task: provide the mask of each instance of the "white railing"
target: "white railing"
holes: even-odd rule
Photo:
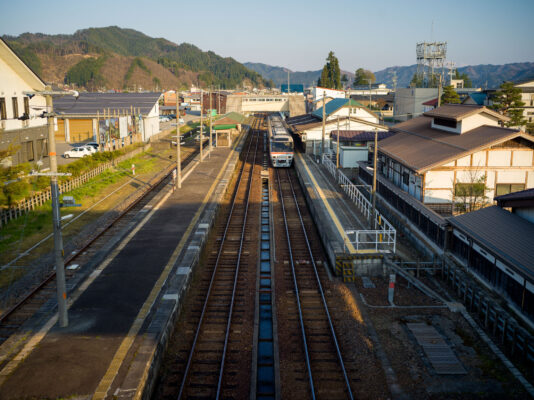
[[[359,189],[350,180],[343,172],[336,168],[335,164],[331,160],[332,155],[323,154],[323,164],[326,168],[336,180],[336,181],[355,204],[359,210],[371,225],[377,228],[373,230],[345,230],[346,236],[345,242],[351,243],[357,250],[389,250],[395,253],[396,247],[396,230],[387,219],[382,216],[378,210],[375,210],[374,221],[370,221],[372,213],[372,205]]]

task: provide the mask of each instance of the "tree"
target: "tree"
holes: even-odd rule
[[[453,199],[456,212],[461,213],[470,212],[485,207],[488,202],[488,198],[486,194],[488,190],[486,183],[486,175],[479,175],[479,171],[473,170],[466,173],[465,182],[458,182],[454,185],[453,194]]]
[[[369,79],[373,84],[376,80],[376,79],[375,75],[370,71],[362,68],[358,68],[355,73],[355,78],[353,83],[354,87],[362,85],[368,85],[369,83]]]
[[[454,79],[462,79],[464,82],[463,87],[466,88],[472,88],[472,82],[470,78],[467,74],[468,73],[462,73],[460,74],[457,69],[455,73]]]
[[[345,74],[343,74],[341,78],[341,82],[342,82],[344,87],[345,87],[348,81],[348,76]]]
[[[503,123],[507,127],[522,127],[526,122],[523,116],[523,111],[522,107],[526,104],[521,99],[522,92],[520,88],[516,88],[512,82],[503,82],[500,87],[500,88],[492,97],[493,104],[492,108],[500,113],[509,117],[510,121]]]
[[[421,76],[417,75],[417,73],[415,73],[412,78],[410,82],[410,87],[414,87],[418,88],[422,87],[423,84]]]
[[[443,93],[441,97],[441,104],[458,104],[460,103],[460,99],[458,94],[457,93],[454,89],[452,85],[451,85],[443,87]]]
[[[327,62],[323,68],[320,78],[318,82],[318,86],[334,89],[341,89],[340,76],[340,72],[339,63],[337,58],[331,50],[327,58]]]

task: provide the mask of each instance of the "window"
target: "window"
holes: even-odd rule
[[[522,184],[498,184],[497,183],[495,192],[497,197],[498,196],[503,195],[515,192],[524,190],[526,185]]]
[[[44,158],[48,156],[47,142],[46,139],[38,139],[36,143],[37,158],[40,159]]]
[[[23,99],[24,99],[24,111],[25,115],[29,117],[30,115],[29,98],[25,96]]]
[[[13,118],[15,119],[19,117],[18,110],[18,102],[16,97],[14,97],[12,98],[13,114]]]
[[[434,124],[442,126],[456,129],[457,128],[457,124],[456,121],[440,118],[435,117],[434,120]]]
[[[33,161],[34,159],[34,154],[33,143],[32,141],[28,141],[28,142],[23,143],[23,147],[25,151],[27,161]]]
[[[455,183],[455,196],[470,196],[468,197],[477,196],[484,196],[485,187],[485,183]]]
[[[6,107],[5,98],[0,98],[0,119],[2,120],[6,120],[7,118],[6,111]]]
[[[409,185],[409,173],[407,172],[403,172],[402,175],[402,181],[404,185]]]

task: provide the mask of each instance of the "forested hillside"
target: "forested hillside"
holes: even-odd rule
[[[163,38],[152,38],[134,30],[115,27],[91,28],[77,31],[74,35],[51,35],[26,33],[17,37],[7,36],[2,37],[28,65],[47,82],[69,84],[93,90],[100,89],[130,89],[141,88],[151,90],[188,86],[199,81],[204,85],[213,85],[225,88],[242,87],[246,85],[261,87],[267,83],[261,75],[248,69],[232,58],[224,58],[210,51],[205,52],[191,44],[184,43],[177,45]],[[117,74],[118,69],[125,73]]]

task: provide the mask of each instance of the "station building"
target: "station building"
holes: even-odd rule
[[[358,162],[363,161],[369,161],[369,150],[374,144],[375,132],[363,130],[364,131],[346,130],[334,130],[330,132],[330,153],[337,154],[338,140],[339,138],[339,144],[340,164],[341,168],[354,168],[358,167]],[[377,129],[377,140],[380,141],[394,134],[393,132]]]
[[[25,91],[45,91],[45,84],[15,53],[4,40],[0,39],[0,151],[13,149],[14,153],[0,161],[2,165],[9,166],[27,162],[46,161],[48,156],[48,140],[47,121],[43,114],[45,111],[46,101],[43,96],[37,96],[30,97],[24,94]]]
[[[325,148],[331,148],[330,139],[331,132],[335,130],[356,131],[363,131],[374,132],[376,130],[380,132],[387,132],[388,128],[384,125],[380,125],[378,116],[354,100],[342,98],[334,98],[324,106],[325,120]],[[323,110],[322,106],[314,112],[293,117],[288,118],[286,121],[290,127],[293,133],[297,135],[305,152],[316,154],[320,153],[322,142]]]

